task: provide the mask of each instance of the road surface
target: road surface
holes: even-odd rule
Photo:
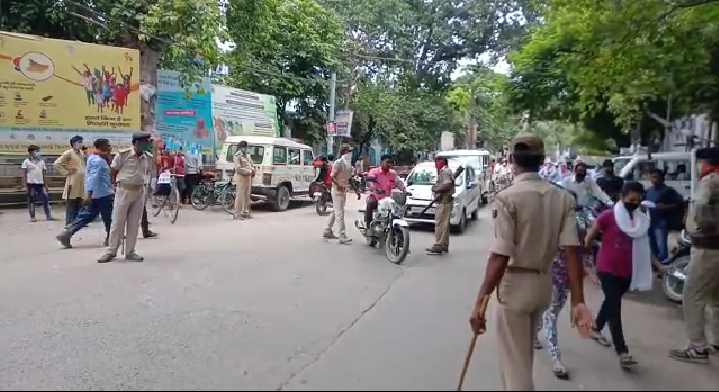
[[[429,229],[412,230],[412,252],[403,266],[389,264],[379,250],[368,249],[351,223],[348,229],[355,242],[347,247],[320,238],[326,218],[318,217],[310,205],[279,213],[259,210],[252,221],[231,221],[225,212],[182,210],[178,222],[171,226],[165,217],[151,218],[159,239],[138,241],[138,253],[146,257],[145,263],[116,262],[99,266],[95,261],[102,253],[102,224],[96,223],[77,234],[72,250],[62,250],[53,237],[61,228],[62,222],[28,222],[24,210],[4,210],[0,225],[0,390],[454,390],[470,335],[467,319],[483,274],[489,241],[494,236],[488,208],[464,235],[451,237],[451,254],[443,257],[426,256],[422,250],[433,241]],[[633,373],[622,372],[612,351],[579,339],[570,328],[566,313],[561,319],[560,340],[564,358],[572,374],[571,382],[554,380],[545,352],[538,353],[534,376],[539,390],[716,390],[719,383],[719,360],[708,366],[678,364],[667,357],[666,350],[682,345],[684,337],[679,308],[663,300],[657,292],[631,296],[624,309],[626,335],[631,351],[641,363]],[[495,390],[499,388],[493,321],[489,320],[490,332],[479,341],[465,390]],[[597,309],[601,296],[596,287],[589,287],[590,307]],[[351,201],[348,222],[358,217],[359,202]]]

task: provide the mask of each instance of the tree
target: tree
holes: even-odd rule
[[[542,10],[544,24],[535,31],[526,45],[514,59],[519,69],[519,87],[523,82],[532,85],[535,92],[558,93],[552,99],[569,99],[573,107],[587,123],[607,117],[608,112],[615,123],[627,133],[638,121],[644,134],[651,126],[648,122],[667,116],[667,97],[672,96],[673,111],[677,114],[708,110],[719,115],[719,90],[715,88],[719,71],[719,37],[716,33],[719,20],[719,2],[715,0],[649,0],[638,2],[628,1],[548,0]],[[532,82],[532,73],[545,75],[550,83]],[[551,107],[545,94],[540,101],[546,109]],[[664,113],[656,114],[657,108],[662,108]]]
[[[331,73],[340,67],[339,57],[343,34],[339,21],[333,12],[324,8],[314,0],[229,0],[227,7],[227,26],[230,36],[237,46],[226,58],[233,72],[225,82],[233,86],[275,96],[277,100],[279,118],[286,125],[290,123],[305,128],[312,142],[320,139],[325,124],[329,97],[329,78]],[[297,116],[291,119],[286,107],[292,102],[296,103]]]
[[[218,55],[217,40],[224,38],[224,19],[217,0],[182,1],[178,0],[66,0],[61,2],[52,0],[5,0],[2,4],[3,15],[2,20],[4,29],[54,38],[73,39],[136,49],[141,52],[140,76],[141,82],[155,86],[157,69],[160,65],[182,71],[182,81],[187,83],[204,74],[208,67],[216,63]],[[151,126],[154,122],[154,100],[142,104],[143,126]]]

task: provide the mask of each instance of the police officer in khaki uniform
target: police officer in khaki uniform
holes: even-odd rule
[[[116,257],[120,242],[124,235],[126,242],[126,260],[141,262],[145,259],[134,252],[146,197],[146,184],[151,168],[154,163],[149,152],[152,148],[151,134],[145,133],[135,133],[132,139],[133,147],[128,149],[120,150],[113,160],[111,166],[111,175],[116,176],[117,188],[113,207],[112,222],[110,232],[109,245],[106,253],[97,262],[104,263],[111,261]]]
[[[242,219],[251,218],[250,214],[251,196],[251,187],[252,179],[255,175],[255,171],[251,157],[247,152],[247,141],[241,141],[237,152],[233,155],[233,160],[235,171],[234,177],[236,185],[235,212],[234,219]]]
[[[689,344],[681,349],[669,351],[669,355],[679,361],[695,363],[708,363],[710,354],[719,354],[719,147],[699,149],[695,151],[697,162],[701,164],[700,182],[692,201],[686,220],[686,228],[692,238],[691,262],[691,270],[684,287],[683,313]],[[706,331],[707,323],[705,309],[709,307],[711,318],[708,323],[711,339],[708,343]]]
[[[448,165],[447,158],[437,157],[434,162],[438,172],[437,183],[431,187],[437,201],[435,204],[435,244],[431,247],[426,249],[427,253],[431,255],[440,255],[448,252],[449,244],[450,218],[452,207],[454,188],[454,177],[452,172]]]
[[[588,338],[593,317],[584,304],[582,266],[578,251],[579,244],[575,220],[575,200],[570,193],[557,186],[542,180],[538,172],[544,157],[544,146],[542,140],[532,134],[523,134],[516,137],[511,144],[511,158],[516,169],[513,183],[496,194],[492,213],[495,225],[495,239],[491,248],[484,281],[480,289],[476,307],[469,322],[475,334],[482,334],[486,329],[481,303],[497,289],[498,304],[496,313],[498,336],[498,357],[503,389],[509,391],[534,391],[532,372],[534,352],[533,343],[541,315],[550,303],[552,282],[548,272],[560,246],[566,250],[567,266],[573,307],[572,319],[582,335]]]

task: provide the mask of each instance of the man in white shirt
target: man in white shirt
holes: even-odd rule
[[[587,166],[584,161],[577,159],[574,163],[574,174],[566,177],[563,184],[565,188],[576,193],[578,204],[585,205],[588,201],[589,194],[591,195],[608,205],[613,205],[611,198],[605,193],[604,193],[591,176],[587,175]]]
[[[49,205],[49,198],[45,181],[45,163],[40,157],[39,147],[32,145],[28,147],[28,157],[21,164],[23,187],[27,190],[28,198],[28,207],[31,223],[37,220],[35,216],[35,208],[36,196],[39,196],[43,204],[44,211],[47,220],[54,220]]]

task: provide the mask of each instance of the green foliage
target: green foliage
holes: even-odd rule
[[[225,59],[233,72],[224,82],[232,86],[275,96],[277,100],[278,113],[284,124],[293,123],[306,129],[311,143],[322,137],[329,97],[329,79],[331,72],[340,68],[339,55],[343,37],[341,25],[335,14],[320,5],[314,0],[229,0],[227,7],[227,29],[236,47]],[[286,109],[289,102],[300,102],[296,107],[297,114],[291,119]]]
[[[614,0],[546,0],[542,9],[544,24],[535,30],[525,46],[511,57],[514,66],[513,81],[510,91],[514,108],[531,111],[533,119],[561,119],[573,122],[580,120],[592,131],[607,134],[613,133],[611,127],[617,127],[626,133],[658,106],[666,108],[666,98],[671,94],[674,108],[673,114],[677,115],[706,110],[716,110],[719,92],[716,87],[719,75],[719,2],[712,0],[699,1],[671,0],[618,1]]]

